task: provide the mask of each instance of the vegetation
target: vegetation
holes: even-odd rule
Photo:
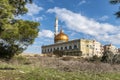
[[[104,53],[103,51],[103,56],[99,57],[96,55],[92,56],[94,57],[86,58],[87,61],[92,62],[101,62],[113,64],[120,64],[120,54],[118,53],[114,53],[110,51],[105,51]],[[80,58],[81,54],[81,53],[77,51],[69,52],[62,51],[56,50],[52,53],[54,54],[51,54],[47,54],[49,55],[47,56],[52,57],[52,55],[55,54],[53,55],[56,55],[57,57],[61,57],[63,58],[61,59],[67,61],[71,59],[73,55],[74,56],[79,56]],[[65,55],[67,57],[63,57],[61,56]]]
[[[65,52],[64,51],[56,50],[52,53],[58,57],[62,57],[63,56]]]
[[[22,15],[28,12],[27,8],[24,6],[29,2],[31,2],[31,0],[0,0],[0,58],[7,59],[9,59],[13,57],[13,56],[22,52],[31,44],[32,44],[34,40],[37,36],[38,32],[38,27],[39,23],[31,21],[19,20],[15,18],[19,15]]]
[[[112,60],[114,56],[113,52],[109,51],[105,51],[103,54],[101,62],[102,61],[103,62],[112,63]]]
[[[52,53],[55,55],[59,57],[62,57],[63,55],[74,56],[81,56],[82,54],[82,52],[80,51],[74,50],[68,51],[60,50],[56,50]]]
[[[105,51],[103,54],[101,61],[103,62],[115,64],[120,64],[120,54],[118,54],[120,53],[116,54],[110,51]]]
[[[115,54],[113,58],[113,63],[115,63],[120,64],[120,54]]]
[[[115,4],[116,4],[120,3],[120,0],[110,0],[110,3]],[[118,10],[115,14],[119,19],[120,17],[120,8],[119,11]]]
[[[99,57],[96,55],[93,56],[93,57],[86,59],[87,61],[94,62],[101,62],[101,57]]]
[[[19,55],[21,56],[16,56],[12,59],[11,60],[6,62],[7,61],[0,61],[0,80],[120,80],[120,65],[113,65],[106,63],[93,63],[85,61],[84,61],[81,59],[80,58],[76,59],[73,60],[73,56],[71,60],[61,60],[61,58],[47,57],[43,57],[39,55],[35,56],[25,55],[27,56],[23,56]],[[31,63],[29,64],[24,64],[26,63]]]

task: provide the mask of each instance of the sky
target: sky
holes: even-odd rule
[[[54,29],[55,17],[57,16],[59,20],[59,30],[61,26],[63,30],[65,34],[66,34],[69,36],[69,40],[85,38],[86,39],[94,39],[102,43],[103,45],[112,43],[114,45],[118,47],[120,47],[120,19],[116,18],[115,13],[118,9],[119,5],[113,5],[109,3],[109,0],[33,0],[33,3],[31,4],[27,4],[26,6],[28,9],[29,10],[27,14],[20,16],[17,17],[26,20],[30,20],[39,22],[40,24],[39,28],[40,30],[38,34],[38,36],[35,40],[33,44],[28,47],[27,50],[24,51],[24,53],[36,53],[40,54],[41,52],[41,47],[42,45],[46,45],[53,44],[54,42]]]

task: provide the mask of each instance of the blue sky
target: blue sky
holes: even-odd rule
[[[58,16],[59,20],[59,28],[62,27],[64,31],[69,37],[70,40],[75,39],[83,38],[90,39],[95,39],[103,44],[107,44],[111,43],[119,47],[120,47],[120,19],[117,19],[114,14],[117,10],[118,12],[118,6],[120,5],[111,5],[109,2],[109,0],[33,0],[33,4],[27,4],[26,7],[28,8],[29,12],[26,14],[22,16],[17,17],[20,18],[27,20],[31,20],[35,21],[40,22],[41,25],[39,26],[40,30],[37,38],[36,38],[34,43],[28,47],[28,49],[23,53],[41,53],[41,47],[42,45],[53,44],[54,31],[54,27],[55,17]]]

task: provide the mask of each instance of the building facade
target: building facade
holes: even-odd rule
[[[95,55],[100,56],[102,56],[101,47],[101,43],[98,42],[94,40],[79,39],[75,39],[77,40],[73,40],[66,42],[59,43],[48,45],[42,46],[42,53],[45,54],[53,53],[55,50],[64,51],[68,54],[66,55],[72,54],[74,56],[75,55],[79,55],[83,57],[91,57]]]
[[[111,44],[106,44],[108,45],[104,45],[104,51],[110,51],[114,53],[115,54],[117,54],[119,51],[117,47]]]
[[[91,57],[95,55],[100,56],[102,55],[101,48],[102,50],[101,43],[96,41],[97,40],[93,40],[81,39],[69,40],[69,38],[62,30],[62,28],[59,33],[58,31],[58,18],[56,18],[55,21],[55,27],[54,25],[55,29],[54,40],[54,44],[46,45],[42,46],[42,53],[45,54],[53,53],[55,50],[63,51],[67,54],[66,55],[72,54],[74,57],[74,55],[78,55],[79,57],[79,55],[83,57]]]

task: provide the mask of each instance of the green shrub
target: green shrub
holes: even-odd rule
[[[53,54],[57,56],[57,57],[61,57],[66,53],[64,51],[56,50],[52,52],[54,53]]]
[[[113,63],[115,63],[120,64],[120,54],[115,54],[117,55],[114,55],[113,59]]]
[[[96,55],[92,56],[94,57],[89,58],[89,61],[96,62],[100,62],[101,61],[101,57],[99,57]]]
[[[30,59],[28,59],[24,56],[20,55],[16,56],[15,56],[8,62],[16,64],[22,64],[27,65],[32,63],[28,60]]]
[[[120,54],[116,54],[110,51],[106,51],[105,53],[104,51],[101,61],[104,62],[109,63],[120,64]],[[114,54],[115,54],[115,55],[114,56]]]
[[[113,59],[114,55],[113,52],[109,51],[105,51],[103,54],[101,61],[104,62],[109,63],[113,63]]]

